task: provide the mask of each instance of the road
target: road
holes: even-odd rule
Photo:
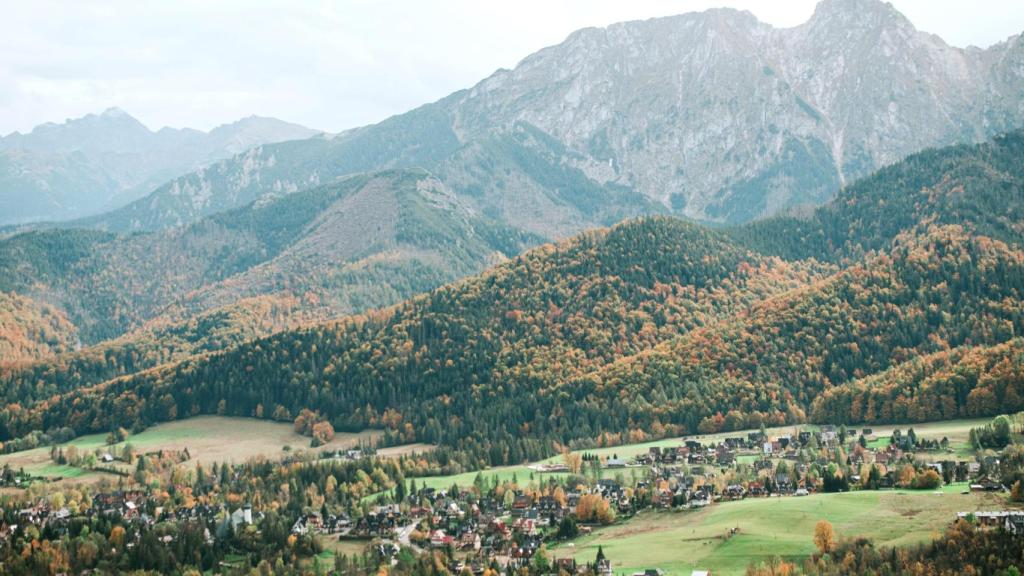
[[[415,530],[418,525],[418,522],[400,528],[397,532],[398,541],[401,546],[408,547],[414,550],[417,554],[423,551],[419,547],[411,543],[410,538],[411,533]]]

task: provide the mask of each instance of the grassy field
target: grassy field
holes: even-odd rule
[[[211,416],[201,416],[184,420],[160,424],[128,438],[127,442],[141,452],[188,449],[193,461],[209,464],[213,462],[242,462],[255,456],[278,457],[285,455],[285,446],[295,449],[308,449],[310,440],[295,433],[291,425],[258,419]],[[0,456],[0,466],[7,464],[16,469],[22,467],[29,473],[42,476],[75,479],[91,476],[100,477],[105,475],[69,466],[58,466],[51,461],[49,446]],[[338,433],[326,449],[345,449],[376,438],[380,432],[367,431],[358,434]],[[123,442],[108,448],[105,434],[96,434],[78,438],[63,446],[75,445],[80,451],[90,452],[98,448],[120,450]],[[387,449],[387,454],[394,456],[407,451],[422,451],[431,448],[425,444]]]
[[[709,569],[715,574],[743,574],[748,564],[777,555],[800,560],[814,551],[812,540],[815,523],[822,519],[831,521],[839,537],[869,536],[879,545],[908,545],[932,539],[941,533],[959,511],[1004,509],[1006,505],[1004,496],[988,494],[960,494],[963,485],[936,492],[889,491],[815,495],[803,497],[763,498],[721,503],[700,511],[644,513],[624,523],[595,531],[593,535],[578,539],[573,547],[563,546],[554,551],[557,557],[574,556],[581,560],[592,561],[600,544],[611,561],[616,573],[658,567],[671,575],[688,574],[694,569]],[[726,539],[726,533],[733,528],[740,528],[737,535]]]
[[[981,419],[968,419],[908,425],[897,425],[871,426],[874,439],[868,442],[869,447],[875,449],[884,448],[890,444],[890,438],[894,429],[898,428],[905,434],[912,427],[918,437],[932,439],[940,439],[944,437],[948,439],[956,457],[963,459],[968,459],[974,454],[969,442],[969,433],[971,428],[981,427],[991,422],[992,418],[983,418]]]

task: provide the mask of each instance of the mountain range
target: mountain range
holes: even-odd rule
[[[551,239],[565,237],[591,226],[610,224],[625,216],[667,211],[702,221],[741,223],[781,212],[812,209],[835,195],[841,186],[924,148],[977,141],[1020,126],[1024,117],[1024,39],[1019,35],[986,49],[950,47],[938,37],[920,31],[890,5],[877,0],[823,0],[806,24],[777,30],[745,12],[723,9],[580,30],[559,44],[530,55],[512,70],[500,70],[471,88],[376,124],[333,136],[259,147],[167,183],[133,205],[88,221],[88,225],[114,231],[151,230],[180,225],[224,209],[322,184],[349,174],[391,168],[425,168],[463,198],[471,208],[505,224]]]
[[[155,141],[218,141],[189,151],[202,167],[114,210],[62,223],[26,227],[0,240],[0,441],[64,425],[82,434],[212,412],[257,417],[320,410],[338,429],[387,428],[387,442],[431,442],[453,449],[475,467],[538,458],[561,446],[804,421],[903,421],[986,415],[1022,407],[1021,346],[1024,243],[1024,43],[1019,35],[985,50],[951,48],[878,0],[824,0],[807,23],[790,29],[773,29],[744,12],[719,10],[583,30],[471,88],[372,126],[274,143],[257,143],[275,129],[156,135],[117,110],[5,140],[19,155],[66,146],[69,157],[163,154]],[[94,123],[124,125],[124,132],[88,129]],[[218,160],[212,157],[231,146],[239,154]]]
[[[198,130],[165,128],[154,132],[119,108],[111,108],[100,114],[91,114],[59,124],[51,123],[38,126],[26,135],[16,132],[0,139],[0,226],[42,220],[66,220],[93,214],[118,207],[145,195],[162,183],[218,160],[233,156],[257,145],[311,137],[316,131],[270,118],[252,116],[214,129],[207,133]]]

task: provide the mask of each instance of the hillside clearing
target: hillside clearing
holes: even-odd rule
[[[658,567],[670,574],[689,574],[692,569],[709,569],[715,574],[743,574],[748,564],[766,560],[775,555],[801,560],[815,550],[812,540],[815,524],[822,519],[831,521],[839,537],[866,536],[872,538],[877,546],[905,546],[934,539],[953,521],[958,511],[1003,509],[1007,503],[1002,495],[970,493],[889,491],[862,491],[838,494],[818,494],[806,497],[757,498],[717,504],[699,511],[673,512],[645,512],[628,521],[595,531],[593,535],[577,539],[572,548],[563,545],[555,550],[555,557],[574,557],[581,561],[592,561],[600,544],[611,561],[616,573]],[[727,531],[739,527],[738,535],[727,538]]]
[[[213,416],[200,416],[192,418],[160,424],[128,438],[127,443],[142,453],[163,450],[188,450],[192,461],[209,465],[215,462],[229,462],[240,463],[255,457],[280,458],[286,454],[285,447],[296,450],[309,449],[310,439],[295,433],[291,424],[248,418]],[[103,477],[103,474],[69,466],[58,466],[50,459],[50,446],[0,456],[0,467],[6,464],[16,469],[21,468],[35,475],[64,478]],[[357,433],[337,433],[331,442],[318,449],[343,450],[374,441],[381,436],[379,431],[370,430]],[[107,446],[105,433],[79,437],[61,447],[73,446],[83,451],[102,449],[117,453],[123,448],[124,443]],[[388,448],[381,451],[384,456],[395,457],[405,454],[431,450],[431,445],[415,444]]]

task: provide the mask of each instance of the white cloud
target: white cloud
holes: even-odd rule
[[[207,128],[250,114],[274,116],[333,131],[374,122],[471,85],[500,67],[511,67],[532,51],[561,41],[575,29],[726,5],[748,10],[775,26],[793,26],[807,19],[814,9],[814,0],[520,0],[516,2],[490,2],[475,0],[363,0],[294,2],[258,0],[108,1],[12,0],[4,3],[0,25],[0,134],[119,105],[153,128],[165,125]],[[897,0],[893,3],[922,29],[939,34],[955,45],[988,45],[1024,30],[1024,5],[997,0]]]

